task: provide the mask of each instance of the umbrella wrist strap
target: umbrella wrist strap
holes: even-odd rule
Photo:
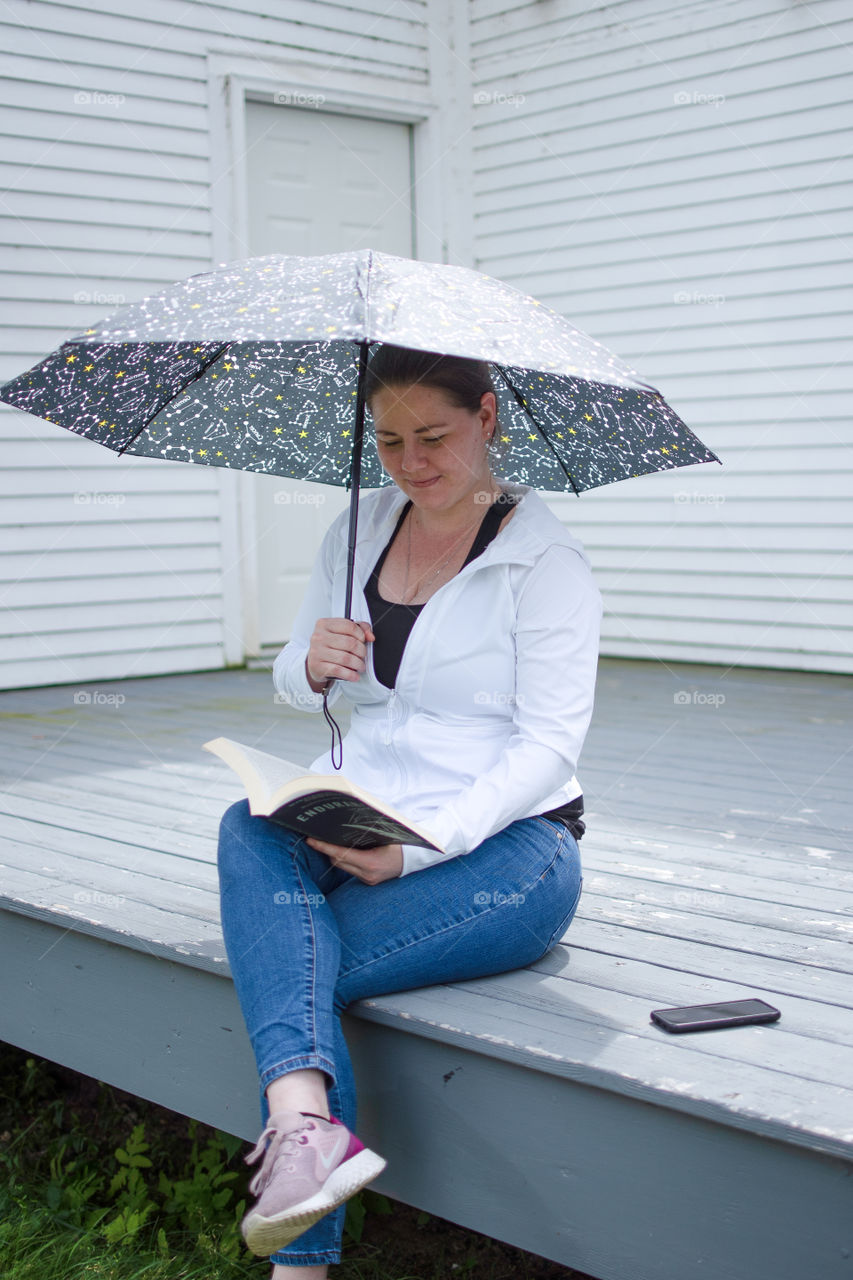
[[[329,684],[323,690],[323,713],[327,723],[331,727],[332,735],[331,760],[335,770],[340,770],[342,766],[342,738],[340,728],[328,708],[327,700]]]

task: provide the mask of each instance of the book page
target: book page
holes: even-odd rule
[[[281,759],[270,754],[226,738],[219,738],[204,744],[205,749],[210,750],[217,755],[236,772],[243,782],[250,797],[257,803],[263,803],[272,796],[279,787],[298,779],[319,776],[310,773],[305,767]]]

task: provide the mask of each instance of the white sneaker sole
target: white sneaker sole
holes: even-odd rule
[[[302,1234],[315,1222],[350,1198],[382,1172],[388,1162],[367,1148],[339,1166],[332,1172],[321,1190],[312,1197],[272,1217],[265,1217],[250,1210],[243,1222],[242,1230],[248,1248],[258,1256],[266,1256],[276,1252]]]

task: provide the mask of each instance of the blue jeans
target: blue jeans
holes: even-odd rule
[[[414,873],[370,886],[338,868],[294,833],[263,817],[252,817],[245,799],[227,809],[220,824],[219,863],[222,926],[229,964],[259,1072],[262,1125],[270,1114],[264,1090],[273,1079],[295,1070],[314,1067],[326,1073],[330,1112],[355,1132],[356,1092],[349,1054],[341,1029],[340,1014],[354,1000],[423,986],[472,979],[530,965],[557,944],[576,911],[582,883],[579,849],[566,827],[541,817],[518,820],[468,853]],[[322,1218],[270,1260],[292,1266],[339,1262],[346,1205]]]

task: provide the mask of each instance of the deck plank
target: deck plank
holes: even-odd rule
[[[6,859],[9,866],[33,866],[37,860],[55,853],[88,860],[100,866],[105,880],[109,878],[114,868],[145,871],[178,887],[182,885],[204,887],[215,885],[213,866],[215,841],[205,841],[202,850],[204,857],[181,853],[167,852],[90,833],[82,837],[79,831],[13,816],[0,814],[0,860]]]
[[[849,976],[834,970],[801,964],[791,960],[752,954],[745,960],[744,952],[715,943],[700,942],[595,922],[580,909],[564,942],[536,964],[539,972],[560,972],[579,955],[588,954],[597,972],[611,974],[611,980],[616,982],[616,971],[647,963],[660,966],[682,976],[694,986],[694,990],[703,992],[701,1000],[691,999],[680,1003],[695,1004],[712,998],[717,983],[736,983],[741,986],[820,1002],[845,1010],[851,1007]]]
[[[675,907],[665,911],[625,898],[617,900],[596,893],[592,889],[584,894],[584,917],[598,921],[620,923],[645,934],[657,933],[684,941],[697,941],[726,946],[742,953],[744,966],[753,955],[792,960],[838,973],[850,974],[853,970],[853,957],[849,943],[831,938],[795,934],[783,928],[774,928],[769,924],[759,924],[746,930],[742,923],[725,919],[722,915],[708,917]]]
[[[584,877],[585,891],[616,901],[627,899],[642,906],[687,909],[698,915],[718,917],[749,927],[769,925],[795,933],[825,936],[824,930],[831,930],[838,936],[853,936],[853,898],[850,893],[836,887],[791,893],[759,877],[726,877],[724,882],[718,876],[709,884],[695,883],[689,887],[682,883],[637,876],[624,869],[615,872],[597,863]],[[800,894],[812,900],[799,906]]]
[[[464,993],[500,1003],[501,1017],[534,1028],[539,1027],[541,1015],[548,1015],[549,1025],[557,1026],[568,1008],[574,1017],[618,1027],[656,1047],[663,1045],[665,1054],[696,1054],[704,1067],[706,1059],[732,1059],[797,1080],[812,1081],[833,1086],[853,1078],[853,1020],[850,1010],[829,1045],[818,1032],[817,1014],[810,1019],[811,1035],[804,1035],[801,1020],[792,1005],[786,1007],[786,1018],[768,1026],[721,1030],[721,1035],[696,1035],[691,1042],[686,1037],[667,1033],[649,1020],[649,1009],[683,1003],[677,993],[685,984],[668,982],[658,973],[651,984],[630,992],[585,982],[574,970],[571,979],[548,977],[524,968],[498,982],[487,980],[457,984]],[[743,985],[731,984],[719,993],[722,1000],[743,996]],[[853,1097],[845,1088],[841,1096],[847,1095],[849,1130],[853,1137]],[[750,989],[750,993],[772,1001],[772,993]],[[827,1008],[824,1021],[829,1022],[837,1011]]]
[[[789,962],[776,980],[768,973],[760,983],[751,969],[748,981],[736,974],[719,972],[724,966],[715,964],[713,972],[701,974],[648,960],[633,959],[629,964],[574,943],[563,948],[566,964],[545,975],[540,962],[535,970],[541,977],[556,978],[569,984],[563,993],[570,996],[574,984],[641,997],[646,1003],[647,1009],[697,1004],[713,999],[729,999],[758,996],[777,1006],[784,996],[786,1018],[778,1024],[780,1029],[847,1046],[853,1046],[853,1010],[831,1000],[832,988],[815,993],[809,983],[807,995],[798,995],[790,989],[798,986]],[[847,984],[840,982],[833,988],[840,1000],[846,995]]]
[[[694,874],[704,876],[708,872],[728,875],[759,875],[764,883],[770,886],[780,883],[791,885],[837,888],[849,892],[853,891],[853,859],[846,867],[843,862],[801,847],[797,858],[780,856],[775,848],[769,849],[762,844],[750,845],[744,841],[722,845],[709,840],[689,839],[690,833],[682,834],[678,840],[629,838],[601,823],[594,823],[596,865],[602,868],[624,865],[654,877],[670,879]]]

